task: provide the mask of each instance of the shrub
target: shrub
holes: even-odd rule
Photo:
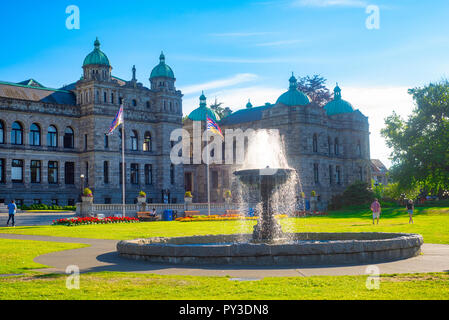
[[[311,194],[312,197],[316,197],[316,191],[312,191]]]
[[[139,193],[139,197],[146,197],[146,193],[144,191],[140,191]]]
[[[83,192],[83,196],[89,197],[93,197],[93,193],[92,192],[89,188],[85,188]]]
[[[189,191],[186,192],[184,197],[187,198],[192,198],[193,197],[191,192]]]
[[[369,204],[375,199],[374,193],[370,189],[368,183],[358,181],[348,187],[341,195],[337,195],[333,197],[329,206],[331,210],[336,210],[346,206],[357,205],[362,205]]]
[[[232,196],[232,194],[230,190],[226,190],[224,193],[224,197],[227,198],[231,198]]]

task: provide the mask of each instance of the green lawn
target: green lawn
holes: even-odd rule
[[[255,299],[274,300],[331,299],[335,300],[346,299],[449,299],[449,274],[429,274],[382,276],[379,290],[367,290],[366,285],[367,276],[339,276],[267,278],[257,281],[232,281],[227,277],[162,276],[158,275],[145,275],[103,272],[99,273],[81,275],[80,282],[80,290],[67,290],[66,285],[66,277],[59,275],[42,276],[38,275],[0,279],[0,299],[96,299],[131,299],[164,300],[178,299],[189,300],[248,300]]]
[[[383,210],[380,225],[373,226],[370,212],[366,210],[349,210],[332,212],[329,216],[319,217],[294,218],[281,220],[284,231],[295,232],[403,232],[422,234],[426,243],[449,244],[449,208],[432,207],[428,208],[416,208],[415,225],[408,225],[408,215],[404,208],[387,208]],[[72,227],[60,226],[45,226],[6,228],[0,228],[0,233],[7,233],[86,238],[122,240],[163,236],[169,237],[182,236],[216,234],[251,233],[255,221],[233,221],[215,222],[154,222],[131,224],[92,225]]]
[[[59,251],[74,249],[85,247],[88,245],[80,244],[75,244],[50,242],[19,240],[0,239],[0,274],[17,274],[26,272],[31,269],[43,268],[47,267],[32,261],[35,257],[49,253]]]
[[[232,299],[401,299],[449,299],[449,273],[381,276],[380,290],[368,290],[365,285],[368,276],[349,276],[295,277],[267,278],[257,281],[232,281],[227,277],[204,277],[145,275],[129,273],[113,273],[107,272],[83,274],[80,280],[80,290],[67,290],[66,285],[66,277],[62,275],[45,275],[30,271],[30,269],[45,267],[33,262],[34,257],[54,251],[79,248],[86,245],[31,241],[0,239],[0,274],[21,273],[25,275],[9,277],[0,277],[0,299],[177,299],[195,300]],[[368,232],[372,231],[387,232],[410,232],[423,234],[426,242],[449,244],[449,208],[418,208],[414,225],[408,225],[408,216],[404,209],[393,208],[384,210],[380,225],[373,226],[370,213],[366,210],[350,210],[335,212],[325,217],[312,217],[281,220],[284,231],[309,232]],[[135,224],[94,225],[73,227],[57,226],[48,226],[0,228],[0,233],[10,233],[106,239],[129,239],[162,236],[175,236],[236,233],[241,232],[251,232],[254,221],[239,222],[227,221],[225,222],[194,222],[190,223],[170,222],[154,222]]]

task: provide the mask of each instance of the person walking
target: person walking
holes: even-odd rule
[[[414,205],[413,200],[409,199],[406,205],[407,210],[409,214],[410,219],[409,220],[409,224],[414,224],[413,217],[414,209]]]
[[[370,207],[373,213],[373,226],[375,223],[376,218],[377,220],[377,224],[379,224],[381,209],[380,203],[379,202],[377,198],[376,198],[372,204],[371,203],[371,207]]]
[[[15,227],[15,215],[17,208],[17,207],[14,200],[13,201],[12,199],[10,204],[8,204],[9,217],[7,223],[7,227],[9,224],[10,220],[12,220],[12,226]]]

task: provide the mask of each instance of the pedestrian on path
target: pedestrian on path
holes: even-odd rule
[[[8,204],[9,217],[7,223],[7,227],[9,224],[10,220],[12,220],[12,226],[15,227],[15,215],[17,208],[17,207],[14,200],[13,201],[12,199],[10,204]]]
[[[414,205],[413,200],[410,199],[407,203],[406,207],[409,214],[410,219],[409,220],[409,224],[414,224],[413,217],[414,209]]]
[[[371,203],[371,207],[370,207],[373,213],[373,225],[375,224],[375,220],[377,217],[377,224],[379,224],[379,222],[381,211],[381,207],[379,202],[377,198],[376,198],[372,204]]]

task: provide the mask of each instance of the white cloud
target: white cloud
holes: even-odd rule
[[[367,2],[359,0],[297,0],[293,2],[293,6],[310,7],[330,7],[332,6],[349,7],[365,8],[368,4]]]
[[[380,133],[381,130],[385,125],[384,119],[390,115],[394,111],[401,116],[405,118],[410,115],[415,106],[412,98],[408,93],[408,87],[347,87],[341,86],[342,92],[342,98],[350,102],[355,108],[360,110],[364,115],[369,117],[369,121],[371,134],[370,138],[371,150],[371,158],[376,159],[380,159],[388,168],[391,164],[389,158],[391,151],[386,145],[384,140]]]
[[[230,32],[226,33],[213,33],[209,34],[209,35],[217,37],[250,37],[254,36],[271,35],[276,33],[274,32]]]
[[[262,47],[277,46],[289,45],[303,42],[300,40],[296,39],[294,40],[285,40],[270,42],[268,42],[256,44],[256,46]]]
[[[258,77],[257,75],[248,73],[244,73],[242,74],[237,74],[229,78],[216,80],[200,84],[193,85],[182,88],[181,89],[184,94],[189,94],[201,92],[201,91],[219,88],[223,88],[232,86],[247,82],[255,81]]]

